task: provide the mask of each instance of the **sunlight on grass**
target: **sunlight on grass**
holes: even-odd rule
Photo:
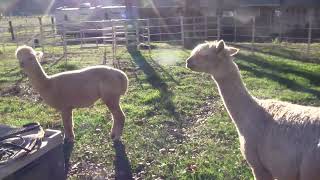
[[[136,53],[120,47],[118,57],[121,67],[128,75],[130,83],[128,92],[121,100],[121,105],[126,115],[126,122],[123,137],[126,153],[131,164],[132,172],[135,178],[152,179],[253,179],[250,169],[240,153],[237,133],[233,124],[227,114],[214,83],[209,75],[193,72],[185,68],[185,60],[188,56],[190,51],[177,46],[162,43],[155,46],[150,57],[147,49]],[[235,60],[239,67],[244,81],[251,94],[262,99],[273,98],[306,105],[320,106],[320,64],[309,61],[305,61],[297,56],[299,52],[298,45],[280,46],[287,52],[275,49],[268,45],[258,44],[259,51],[253,54],[243,47]],[[78,165],[77,169],[70,179],[86,179],[98,176],[105,178],[114,178],[114,165],[115,151],[109,135],[112,124],[112,119],[108,110],[102,101],[97,101],[93,107],[74,110],[74,117],[76,140],[75,150],[71,162]],[[34,121],[38,121],[46,128],[62,129],[60,114],[43,103],[37,92],[34,92],[27,78],[23,76],[14,55],[15,46],[9,46],[0,57],[0,123],[18,126]],[[79,69],[87,66],[101,64],[104,48],[90,49],[81,49],[76,45],[70,47],[70,55],[67,62],[63,59],[53,66],[51,60],[43,66],[49,75],[69,70]],[[60,50],[51,48],[51,53]],[[106,49],[111,54],[111,46]],[[296,53],[290,57],[292,50]],[[313,44],[313,48],[319,47]]]

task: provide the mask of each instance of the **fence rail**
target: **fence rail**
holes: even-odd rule
[[[175,17],[161,18],[139,19],[125,19],[98,21],[92,21],[64,24],[56,24],[53,18],[45,18],[37,17],[2,19],[0,22],[0,42],[3,44],[7,43],[28,44],[41,47],[45,52],[46,46],[63,46],[65,56],[67,53],[68,45],[74,43],[80,43],[82,47],[89,43],[97,46],[101,45],[110,44],[114,47],[114,55],[116,55],[116,47],[120,45],[127,45],[133,42],[136,44],[143,43],[149,44],[152,42],[177,42],[184,46],[189,46],[198,41],[209,40],[224,39],[231,42],[250,42],[253,50],[256,42],[302,42],[307,44],[306,49],[307,56],[310,51],[311,43],[316,42],[320,42],[320,27],[313,27],[311,20],[308,27],[296,27],[284,26],[283,22],[278,21],[278,24],[262,24],[256,21],[256,17],[248,18],[246,22],[241,22],[235,17],[219,17],[221,16],[203,17]]]

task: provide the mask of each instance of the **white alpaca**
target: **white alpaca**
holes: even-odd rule
[[[75,137],[73,129],[72,110],[75,108],[79,108],[91,106],[96,101],[101,98],[102,100],[107,106],[111,112],[113,117],[113,124],[111,132],[111,136],[113,140],[118,140],[121,136],[125,120],[125,116],[120,106],[120,96],[126,94],[128,83],[128,79],[124,72],[116,69],[104,66],[95,66],[77,70],[65,72],[49,76],[44,72],[39,62],[38,62],[42,56],[42,52],[37,52],[30,47],[26,46],[19,46],[16,51],[16,56],[18,59],[21,67],[28,77],[33,87],[39,92],[45,103],[61,112],[65,133],[65,137],[68,141],[73,142]]]
[[[316,107],[302,106],[274,100],[259,100],[251,96],[248,92],[243,83],[237,66],[233,61],[233,57],[239,50],[235,48],[226,46],[223,41],[207,42],[199,45],[192,51],[191,55],[186,62],[186,66],[192,70],[211,74],[217,85],[225,106],[230,117],[236,125],[239,137],[241,151],[251,168],[256,180],[269,180],[273,179],[284,180],[320,180],[320,108]]]

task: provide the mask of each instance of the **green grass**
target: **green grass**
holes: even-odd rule
[[[156,44],[158,48],[154,49],[150,58],[148,51],[135,52],[124,49],[119,49],[120,68],[127,73],[130,81],[129,91],[121,100],[122,107],[127,117],[123,137],[123,142],[126,152],[122,157],[128,159],[134,177],[144,179],[253,179],[251,172],[239,150],[238,137],[234,126],[228,116],[222,103],[214,83],[208,75],[192,72],[185,68],[184,61],[191,51],[165,44]],[[320,67],[316,60],[304,61],[288,53],[272,48],[268,45],[258,44],[260,52],[252,54],[243,47],[235,60],[239,67],[245,83],[252,94],[260,98],[273,98],[300,104],[320,106]],[[72,162],[75,166],[69,179],[108,178],[114,178],[117,158],[116,151],[108,134],[111,127],[111,117],[103,102],[98,101],[95,105],[89,108],[74,110],[74,116],[76,139],[75,149],[72,158]],[[0,123],[18,126],[30,121],[39,121],[44,127],[62,129],[59,113],[44,104],[38,94],[32,90],[27,78],[22,75],[13,54],[15,47],[6,47],[6,52],[0,55]],[[63,60],[53,65],[51,60],[44,65],[45,70],[50,74],[84,67],[101,63],[104,49],[79,50],[79,46],[74,46],[70,48],[72,55],[68,56],[68,64]],[[292,44],[282,48],[299,53],[298,49],[294,50],[296,45]],[[51,52],[60,52],[51,48]],[[109,54],[112,49],[107,48]]]

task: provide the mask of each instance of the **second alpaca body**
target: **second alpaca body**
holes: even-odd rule
[[[237,66],[233,61],[233,57],[239,50],[235,48],[226,46],[223,41],[215,41],[198,45],[192,52],[187,61],[187,67],[194,71],[205,72],[211,74],[217,85],[224,104],[230,117],[236,125],[239,137],[241,151],[251,168],[256,180],[269,180],[273,179],[284,180],[315,180],[320,179],[320,108],[314,107],[297,105],[279,101],[271,100],[259,100],[251,96],[248,92],[243,83]]]
[[[20,66],[27,75],[33,87],[39,92],[45,103],[61,112],[65,133],[65,137],[67,141],[73,142],[75,137],[73,128],[72,109],[77,108],[88,107],[95,103],[99,98],[107,105],[113,116],[113,126],[111,132],[111,136],[113,140],[118,140],[122,133],[125,120],[125,116],[120,106],[120,96],[126,93],[128,85],[128,80],[126,75],[122,71],[112,68],[104,66],[95,66],[78,70],[71,71],[60,73],[55,75],[49,76],[44,72],[38,60],[41,58],[41,53],[34,51],[31,47],[25,46],[21,46],[16,50],[16,55],[19,60]]]

